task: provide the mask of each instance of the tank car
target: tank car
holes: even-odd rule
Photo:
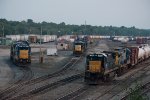
[[[138,49],[139,49],[138,52],[138,62],[140,62],[144,60],[145,58],[146,53],[143,47],[141,46],[139,46]]]
[[[12,43],[10,51],[10,58],[14,64],[18,65],[19,66],[25,66],[31,63],[31,47],[30,47],[28,42],[26,41],[17,41],[13,43]]]
[[[145,52],[145,54],[144,59],[148,59],[150,56],[150,46],[147,44],[142,44],[141,47],[142,45]]]

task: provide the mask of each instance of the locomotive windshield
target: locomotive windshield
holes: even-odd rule
[[[29,47],[19,47],[20,50],[29,50]]]
[[[104,57],[102,56],[104,55],[100,55],[94,56],[95,55],[91,56],[93,55],[89,56],[88,55],[87,60],[92,61],[98,61],[98,60],[102,61]]]
[[[82,43],[75,43],[75,45],[80,45],[84,43]]]
[[[96,55],[98,54],[94,55],[96,54],[87,56],[87,69],[85,70],[88,70],[94,73],[95,72],[101,72],[101,71],[103,64],[104,56],[102,55]]]

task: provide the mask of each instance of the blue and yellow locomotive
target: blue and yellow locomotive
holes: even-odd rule
[[[78,56],[82,55],[82,53],[83,55],[87,48],[87,40],[83,38],[77,38],[79,39],[75,40],[73,46],[74,44],[73,51],[73,55]]]
[[[124,68],[127,67],[128,64],[130,64],[130,50],[127,48],[121,48],[119,47],[112,51],[104,51],[103,53],[95,54],[96,53],[87,55],[86,59],[85,76],[85,82],[89,83],[90,84],[97,84],[102,81],[105,81],[110,79],[116,75],[120,76],[123,72]]]
[[[15,64],[19,66],[25,66],[31,63],[31,48],[28,42],[26,41],[14,41],[16,42],[12,43],[10,51],[10,58],[14,64]]]

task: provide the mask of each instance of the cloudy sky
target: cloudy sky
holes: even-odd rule
[[[51,22],[59,23],[64,22],[67,24],[75,24],[79,25],[84,24],[86,19],[86,23],[90,25],[105,26],[111,26],[109,25],[116,26],[123,26],[130,27],[134,26],[138,28],[149,29],[150,29],[150,0],[0,0],[0,18],[4,18],[8,20],[19,21],[30,19],[33,19],[34,22],[40,22],[44,21]]]

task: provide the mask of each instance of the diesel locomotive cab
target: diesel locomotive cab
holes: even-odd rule
[[[106,69],[103,67],[107,67],[107,64],[104,62],[108,62],[106,60],[106,56],[103,54],[89,54],[91,55],[87,55],[86,59],[86,63],[85,76],[85,82],[91,83],[89,82],[95,82],[99,80],[99,79],[103,77],[104,73],[104,69]]]
[[[84,53],[85,49],[85,43],[81,41],[75,41],[74,44],[74,48],[73,53],[75,56],[79,56]]]
[[[25,63],[23,64],[27,63],[31,63],[31,53],[30,55],[31,51],[31,48],[28,46],[22,46],[24,47],[20,46],[22,47],[18,47],[18,51],[19,55],[18,53],[19,59],[20,60],[17,62],[21,63]]]
[[[19,66],[26,65],[31,63],[31,47],[30,47],[28,42],[26,41],[15,41],[11,46],[10,53],[10,57],[14,64],[18,65]]]

